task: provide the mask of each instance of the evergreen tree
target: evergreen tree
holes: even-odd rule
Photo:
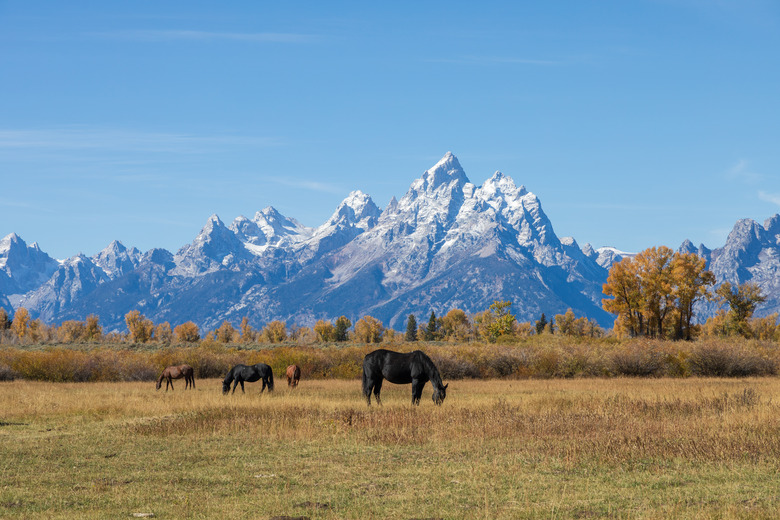
[[[411,313],[408,318],[405,336],[405,341],[412,342],[418,340],[417,331],[417,324],[415,316]]]
[[[424,339],[427,341],[431,341],[437,339],[438,324],[437,321],[436,316],[434,311],[432,311],[425,331]]]
[[[11,327],[12,322],[8,315],[6,310],[0,306],[0,331],[8,329]]]
[[[535,323],[536,333],[540,335],[541,334],[545,331],[545,328],[548,322],[544,313],[542,313],[540,319]]]
[[[341,316],[336,320],[335,325],[335,341],[340,342],[347,341],[348,337],[348,330],[352,325],[351,321],[345,316]]]

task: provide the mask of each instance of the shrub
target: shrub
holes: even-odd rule
[[[11,381],[19,377],[19,374],[8,365],[4,363],[0,363],[0,381]]]
[[[713,342],[708,342],[696,346],[692,351],[688,361],[691,374],[702,376],[735,377],[772,375],[777,374],[777,363],[753,349],[729,343]]]

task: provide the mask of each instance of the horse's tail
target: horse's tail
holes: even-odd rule
[[[273,391],[274,389],[274,381],[273,370],[269,368],[268,381],[268,387],[269,391]]]
[[[365,361],[363,366],[362,381],[362,387],[364,396],[369,396],[370,394],[369,382],[366,368],[365,363]]]

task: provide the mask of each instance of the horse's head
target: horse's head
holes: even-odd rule
[[[435,405],[441,405],[446,397],[446,390],[449,384],[441,386],[440,388],[434,388],[433,396],[432,397]]]
[[[156,386],[156,390],[158,390],[162,387],[161,386],[162,379],[161,379],[157,381]]]
[[[230,382],[223,382],[222,389],[223,394],[227,394],[229,392],[230,388]]]

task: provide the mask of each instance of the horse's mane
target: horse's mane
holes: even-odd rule
[[[234,378],[233,373],[235,369],[233,366],[224,379],[223,381],[223,385],[228,384],[232,382]]]
[[[420,353],[419,358],[421,360],[424,369],[431,383],[435,385],[439,388],[443,386],[443,382],[440,375],[438,369],[428,355],[421,351],[417,351]]]

